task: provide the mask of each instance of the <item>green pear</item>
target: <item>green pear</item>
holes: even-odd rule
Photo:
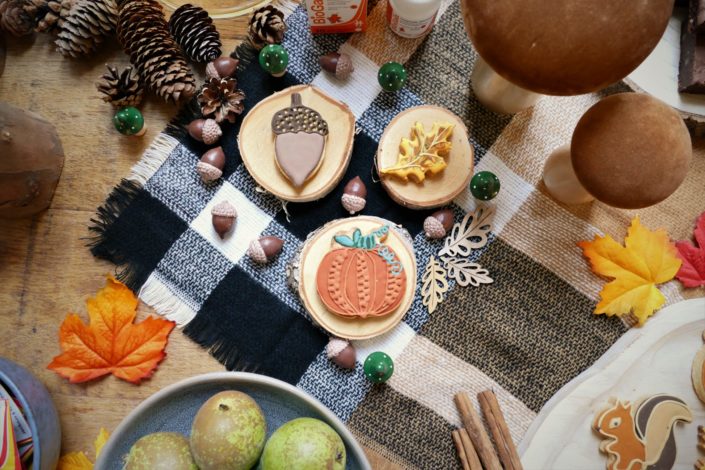
[[[126,458],[124,470],[198,470],[189,449],[189,443],[186,437],[178,433],[166,432],[158,432],[141,437],[131,448]]]
[[[344,470],[346,463],[346,452],[344,444],[339,435],[327,424],[320,420],[312,418],[298,418],[284,424],[274,432],[266,444],[261,461],[261,470],[289,470],[293,468],[297,470]]]

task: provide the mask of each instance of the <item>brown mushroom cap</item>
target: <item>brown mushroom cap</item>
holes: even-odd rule
[[[516,85],[535,92],[552,95],[572,95],[590,92],[603,88],[624,78],[640,64],[656,46],[666,28],[673,6],[673,0],[645,0],[639,1],[589,0],[461,0],[466,29],[481,57],[499,74]]]
[[[571,159],[576,174],[581,184],[597,199],[611,206],[629,209],[648,207],[661,201],[673,193],[685,178],[692,156],[692,146],[690,136],[682,119],[676,111],[664,103],[648,95],[639,93],[621,93],[604,98],[589,109],[578,122],[571,141]]]

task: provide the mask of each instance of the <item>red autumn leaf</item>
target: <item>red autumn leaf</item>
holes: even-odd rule
[[[129,288],[109,276],[106,286],[99,291],[94,298],[88,299],[86,303],[89,316],[89,325],[84,324],[77,314],[69,314],[62,323],[59,334],[60,343],[63,353],[54,358],[48,367],[73,383],[88,381],[107,374],[112,374],[121,379],[134,383],[151,376],[158,363],[167,355],[164,351],[169,334],[174,327],[174,323],[160,318],[149,317],[139,324],[134,324],[138,300]]]
[[[696,287],[705,286],[705,211],[696,221],[694,232],[696,246],[689,241],[678,241],[675,243],[678,251],[678,256],[683,262],[681,267],[676,276],[685,287]]]

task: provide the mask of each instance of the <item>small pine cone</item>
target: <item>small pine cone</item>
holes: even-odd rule
[[[35,27],[35,31],[39,32],[56,33],[62,25],[70,10],[76,0],[27,0],[24,6],[25,11],[34,19]]]
[[[115,31],[118,13],[115,0],[78,0],[71,8],[61,27],[57,38],[55,42],[60,53],[65,56],[76,57],[85,56],[94,52],[103,41],[106,36],[110,35]]]
[[[34,31],[34,16],[24,9],[25,0],[0,0],[0,29],[8,32],[13,35],[18,37],[30,34]]]
[[[168,24],[170,33],[183,50],[187,57],[195,62],[204,63],[212,61],[221,55],[221,41],[213,21],[203,8],[189,4],[184,4],[173,13]]]
[[[155,0],[119,0],[119,12],[117,28],[118,39],[138,72],[145,86],[164,99],[176,102],[183,98],[190,98],[196,91],[195,80],[183,54],[169,33],[167,24],[161,5]]]
[[[129,106],[137,106],[141,103],[144,91],[139,79],[130,65],[121,72],[114,66],[106,65],[108,71],[102,76],[100,81],[96,83],[96,87],[100,93],[104,95],[102,99],[117,108]]]
[[[241,114],[244,108],[243,102],[245,97],[244,92],[237,88],[237,81],[233,78],[220,79],[215,78],[211,78],[204,86],[198,97],[199,102],[201,106],[201,111],[204,117],[212,117],[219,123],[227,119],[231,124],[235,122],[237,115]]]
[[[278,9],[270,4],[254,11],[249,23],[249,28],[248,30],[250,43],[258,50],[269,44],[281,44],[284,34],[287,29],[287,25],[284,21],[284,14]]]

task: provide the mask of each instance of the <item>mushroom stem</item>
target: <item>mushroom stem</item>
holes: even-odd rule
[[[515,85],[498,74],[477,54],[471,77],[471,81],[474,93],[478,100],[486,107],[495,112],[503,114],[513,114],[533,106],[543,95],[527,90]]]
[[[583,186],[578,179],[572,164],[571,157],[570,145],[567,144],[560,147],[556,148],[548,158],[545,164],[543,174],[543,180],[550,195],[559,202],[569,205],[583,204],[591,202],[594,198]]]

